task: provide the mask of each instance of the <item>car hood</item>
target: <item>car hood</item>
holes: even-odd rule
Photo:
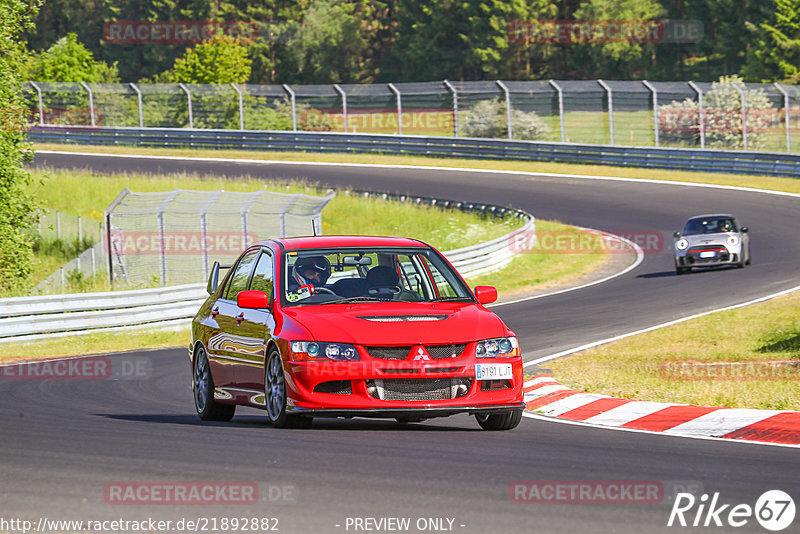
[[[401,345],[458,343],[503,336],[507,335],[508,330],[498,316],[483,307],[473,303],[383,303],[379,304],[334,304],[285,308],[283,314],[307,330],[315,341],[350,343],[366,345]]]
[[[734,232],[728,233],[698,234],[683,237],[688,241],[690,246],[693,246],[705,244],[726,244],[729,236],[735,236],[740,237],[738,233]]]

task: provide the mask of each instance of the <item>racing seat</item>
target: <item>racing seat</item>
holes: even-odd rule
[[[362,278],[343,278],[333,283],[330,287],[331,290],[338,295],[349,298],[363,295],[366,290],[366,280]]]
[[[368,296],[398,300],[416,301],[421,300],[420,296],[414,292],[404,289],[400,285],[399,275],[393,267],[379,265],[374,267],[368,271],[365,279],[367,292]]]

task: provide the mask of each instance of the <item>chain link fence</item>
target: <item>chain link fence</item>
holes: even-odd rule
[[[267,238],[319,234],[322,227],[321,211],[336,194],[332,191],[324,197],[263,191],[246,192],[174,190],[170,192],[134,193],[126,188],[108,208],[105,215],[108,232],[104,238],[103,247],[108,253],[109,281],[113,284],[135,287],[182,284],[206,281],[213,260],[231,264],[250,243]]]
[[[33,123],[41,125],[118,126],[207,129],[317,131],[444,136],[495,137],[589,144],[739,149],[778,152],[800,152],[800,87],[777,84],[581,80],[444,82],[397,83],[365,85],[132,84],[103,84],[27,82],[24,87]],[[491,127],[475,128],[482,122],[497,122]]]

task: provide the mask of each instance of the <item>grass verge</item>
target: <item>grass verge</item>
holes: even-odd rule
[[[761,304],[713,314],[649,333],[635,336],[547,363],[557,380],[578,390],[624,398],[722,407],[800,410],[800,291]]]

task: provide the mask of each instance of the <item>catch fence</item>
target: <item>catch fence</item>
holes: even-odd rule
[[[445,81],[362,85],[131,84],[27,82],[24,86],[32,124],[119,127],[305,131],[467,137],[490,137],[608,145],[735,149],[774,152],[800,152],[800,86],[774,84],[584,80],[496,81],[458,82]]]

